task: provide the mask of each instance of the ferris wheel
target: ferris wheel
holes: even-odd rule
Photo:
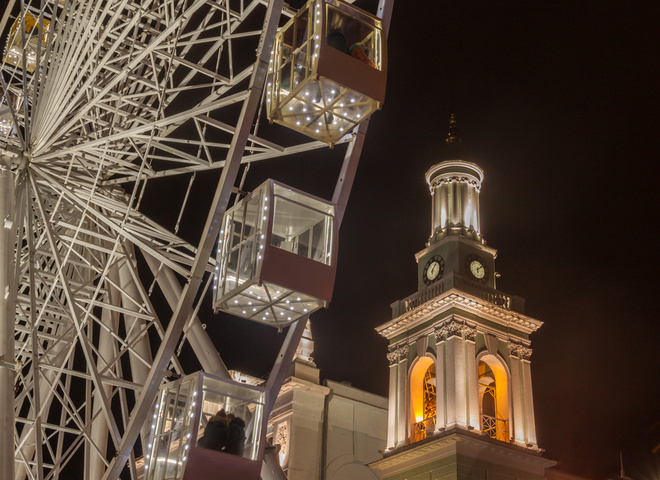
[[[0,249],[0,412],[5,420],[0,436],[1,480],[61,478],[75,462],[78,479],[144,478],[145,458],[152,436],[149,420],[168,371],[185,376],[177,355],[182,342],[188,342],[204,371],[225,378],[228,372],[197,315],[203,296],[213,287],[214,275],[223,262],[213,257],[230,200],[238,201],[249,164],[339,145],[334,149],[342,166],[332,202],[335,224],[340,225],[368,122],[363,121],[380,103],[356,95],[319,66],[316,56],[326,47],[313,32],[316,15],[330,15],[336,24],[349,12],[337,0],[312,0],[296,11],[279,0],[31,0],[10,1],[0,23],[5,40],[0,77]],[[306,314],[291,320],[268,386],[274,396],[308,319]],[[192,204],[200,187],[199,176],[211,171],[221,172],[213,199],[206,205]],[[167,223],[151,217],[142,203],[160,196],[175,206]],[[194,239],[180,228],[193,211],[206,213],[205,225]],[[386,55],[376,47],[355,52],[372,70]],[[382,0],[378,8],[379,29],[386,33],[392,2]],[[276,301],[259,311],[277,314]],[[297,43],[287,40],[285,23]],[[156,291],[166,302],[153,301]],[[302,24],[307,40],[299,38]],[[299,133],[286,132],[286,125]]]

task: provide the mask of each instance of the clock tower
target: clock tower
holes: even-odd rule
[[[431,234],[425,248],[415,255],[418,266],[418,292],[392,304],[392,319],[377,328],[378,333],[389,340],[388,355],[390,374],[387,445],[382,459],[369,465],[385,480],[423,479],[488,480],[543,480],[545,469],[555,463],[543,458],[537,443],[532,392],[530,335],[542,325],[540,321],[524,315],[524,299],[497,290],[495,264],[497,251],[486,244],[480,228],[479,195],[485,173],[475,164],[460,159],[453,114],[446,150],[453,156],[431,167],[426,174],[432,201]]]

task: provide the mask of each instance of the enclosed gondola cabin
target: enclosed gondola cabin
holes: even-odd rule
[[[162,386],[152,414],[148,420],[151,425],[149,441],[144,459],[144,480],[151,480],[231,480],[235,479],[258,480],[264,451],[267,420],[264,410],[268,394],[260,387],[239,383],[202,372],[198,372]],[[210,435],[212,423],[221,421],[217,413],[222,411],[235,416],[241,421],[226,422],[226,435]]]
[[[219,239],[214,290],[214,309],[279,328],[284,327],[326,305],[331,300],[336,272],[337,230],[334,219],[335,207],[332,203],[269,179],[225,213]]]
[[[49,21],[36,15],[28,10],[23,16],[19,16],[14,22],[8,36],[3,58],[4,62],[19,68],[23,67],[23,58],[25,58],[25,68],[29,73],[33,73],[36,68],[38,59],[38,52],[42,56],[45,54],[48,37],[48,33],[50,25]],[[25,36],[23,33],[23,21],[25,29]],[[23,49],[23,42],[25,42],[25,48]]]
[[[270,62],[267,89],[268,119],[331,145],[337,142],[381,106],[384,100],[386,83],[386,46],[381,19],[340,0],[311,0],[278,32]]]

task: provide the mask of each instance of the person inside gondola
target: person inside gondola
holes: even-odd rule
[[[245,421],[239,417],[234,417],[233,413],[228,415],[229,423],[229,435],[227,444],[224,451],[231,454],[242,456],[246,437],[245,432]]]
[[[199,447],[220,451],[227,446],[229,438],[229,422],[225,410],[222,409],[210,419],[205,429],[203,437],[197,442]]]

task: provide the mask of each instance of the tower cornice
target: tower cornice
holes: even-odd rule
[[[399,313],[396,317],[376,328],[377,333],[389,340],[424,324],[443,312],[453,308],[457,308],[471,313],[493,323],[528,334],[532,333],[542,326],[543,322],[512,310],[517,297],[510,296],[496,290],[476,286],[452,273],[444,281],[438,282],[430,287],[394,304],[393,309]],[[467,293],[465,286],[469,286],[477,290]]]

